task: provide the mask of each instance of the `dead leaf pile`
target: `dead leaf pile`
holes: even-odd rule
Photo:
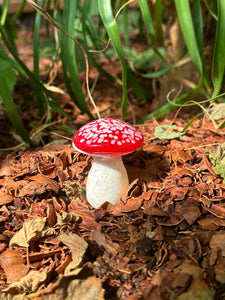
[[[207,149],[213,151],[217,144],[223,144],[225,129],[214,130],[210,121],[198,119],[182,134],[167,138],[165,131],[160,138],[154,137],[156,126],[153,121],[139,126],[145,137],[143,148],[123,158],[131,181],[126,200],[120,201],[115,208],[106,204],[94,211],[85,200],[85,186],[92,159],[73,150],[70,145],[55,144],[38,151],[31,151],[21,154],[12,154],[3,161],[0,171],[0,283],[3,300],[9,296],[24,299],[25,295],[29,295],[29,299],[102,299],[127,299],[131,300],[144,299],[172,299],[176,300],[189,299],[224,299],[225,292],[225,185],[221,176],[217,174],[206,152]],[[175,128],[181,128],[185,125],[181,119],[177,118]],[[166,129],[171,124],[167,119],[160,122]]]

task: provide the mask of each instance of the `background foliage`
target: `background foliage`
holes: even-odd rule
[[[125,120],[127,111],[127,84],[132,87],[137,97],[145,101],[152,101],[142,84],[143,80],[149,80],[149,87],[155,81],[161,81],[168,72],[177,78],[180,85],[185,86],[173,99],[158,104],[156,109],[146,116],[144,111],[141,122],[154,116],[159,117],[185,103],[196,95],[197,99],[201,99],[201,103],[211,103],[217,99],[224,101],[220,94],[223,90],[223,84],[225,60],[225,2],[221,0],[176,0],[172,1],[160,0],[149,1],[145,0],[131,1],[104,0],[92,1],[65,0],[63,9],[60,8],[59,1],[41,0],[38,4],[29,0],[29,4],[33,6],[33,70],[28,69],[20,57],[16,46],[17,32],[17,26],[23,13],[25,1],[14,15],[9,15],[8,10],[11,0],[4,0],[0,10],[0,104],[7,112],[9,119],[23,140],[29,144],[32,140],[32,132],[25,127],[21,119],[20,108],[25,105],[33,105],[35,100],[38,108],[40,120],[46,124],[52,121],[52,111],[56,111],[68,118],[67,114],[62,108],[51,91],[52,87],[48,86],[48,76],[57,61],[61,61],[67,92],[75,105],[92,119],[100,116],[89,90],[88,72],[90,65],[94,66],[99,73],[114,84],[120,82],[121,86],[122,98],[117,100],[121,102],[121,118]],[[18,79],[25,81],[33,91],[33,97],[18,105],[14,99],[14,88]],[[118,57],[121,65],[122,75],[121,81],[101,67],[100,58],[104,57],[110,60],[114,55]],[[39,63],[40,55],[52,56],[52,63],[46,73],[46,78],[40,80]],[[84,95],[78,73],[84,70],[87,72],[86,81],[87,99]],[[185,70],[186,62],[192,62],[191,70],[197,79],[195,82],[186,77]],[[40,43],[40,30],[43,25],[43,18],[47,20],[46,25],[47,39]],[[174,26],[180,34],[179,38],[174,42],[171,31]],[[171,44],[178,54],[171,58],[169,51]],[[50,23],[55,27],[53,35],[48,35]],[[179,73],[179,66],[183,66],[183,71]],[[137,43],[141,45],[141,50],[136,48]],[[89,88],[94,90],[94,84]],[[173,25],[169,22],[173,18]],[[166,99],[166,93],[162,96]]]

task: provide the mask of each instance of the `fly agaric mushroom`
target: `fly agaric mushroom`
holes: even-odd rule
[[[74,135],[72,144],[75,149],[80,152],[89,155],[93,156],[93,163],[87,179],[86,190],[86,194],[87,200],[92,207],[97,208],[107,201],[115,205],[119,200],[125,196],[128,189],[129,184],[127,172],[122,161],[122,155],[130,153],[134,151],[142,145],[143,141],[143,136],[141,132],[126,122],[120,120],[109,118],[104,118],[93,121],[83,126]]]

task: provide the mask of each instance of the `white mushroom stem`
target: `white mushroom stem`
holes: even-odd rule
[[[86,192],[87,200],[92,207],[97,208],[107,201],[115,205],[121,198],[125,197],[128,189],[129,183],[127,172],[122,161],[122,157],[118,157],[102,158],[94,156],[93,159],[93,164],[88,175],[86,187]]]

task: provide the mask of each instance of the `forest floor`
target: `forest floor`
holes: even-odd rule
[[[159,120],[148,121],[143,124],[136,125],[145,137],[143,146],[135,152],[122,158],[129,175],[130,185],[126,198],[113,207],[107,203],[98,209],[91,208],[85,198],[85,184],[92,162],[92,158],[77,152],[71,147],[71,135],[62,131],[60,125],[76,129],[90,120],[77,109],[66,93],[61,95],[55,93],[64,109],[70,114],[72,121],[67,120],[55,112],[52,113],[52,121],[58,121],[46,131],[41,128],[36,105],[29,104],[21,112],[21,119],[37,132],[34,144],[29,148],[23,145],[10,151],[0,152],[0,279],[1,299],[6,299],[10,295],[18,299],[106,299],[152,300],[177,299],[225,299],[225,185],[222,178],[219,174],[224,175],[224,144],[225,129],[218,129],[218,122],[210,120],[203,115],[195,120],[187,130],[183,131],[184,127],[196,113],[182,110],[177,114],[170,114]],[[121,87],[110,84],[103,78],[99,77],[93,96],[100,111],[106,110],[115,100],[121,97]],[[152,104],[138,100],[130,91],[127,121],[133,124],[148,113]],[[0,123],[1,133],[1,148],[15,147],[16,136],[2,108]],[[22,83],[17,85],[14,97],[19,104],[32,92]],[[121,71],[117,59],[113,64],[103,59],[103,67],[116,76],[121,77]],[[32,53],[28,44],[23,45],[19,50],[28,67],[32,68]],[[52,85],[65,90],[60,65],[56,67]],[[120,118],[120,107],[117,105],[101,114],[104,117]],[[89,75],[90,81],[96,77],[96,73],[92,68]],[[42,58],[42,66],[50,64],[48,59]],[[28,37],[26,32],[21,32],[21,39]]]

